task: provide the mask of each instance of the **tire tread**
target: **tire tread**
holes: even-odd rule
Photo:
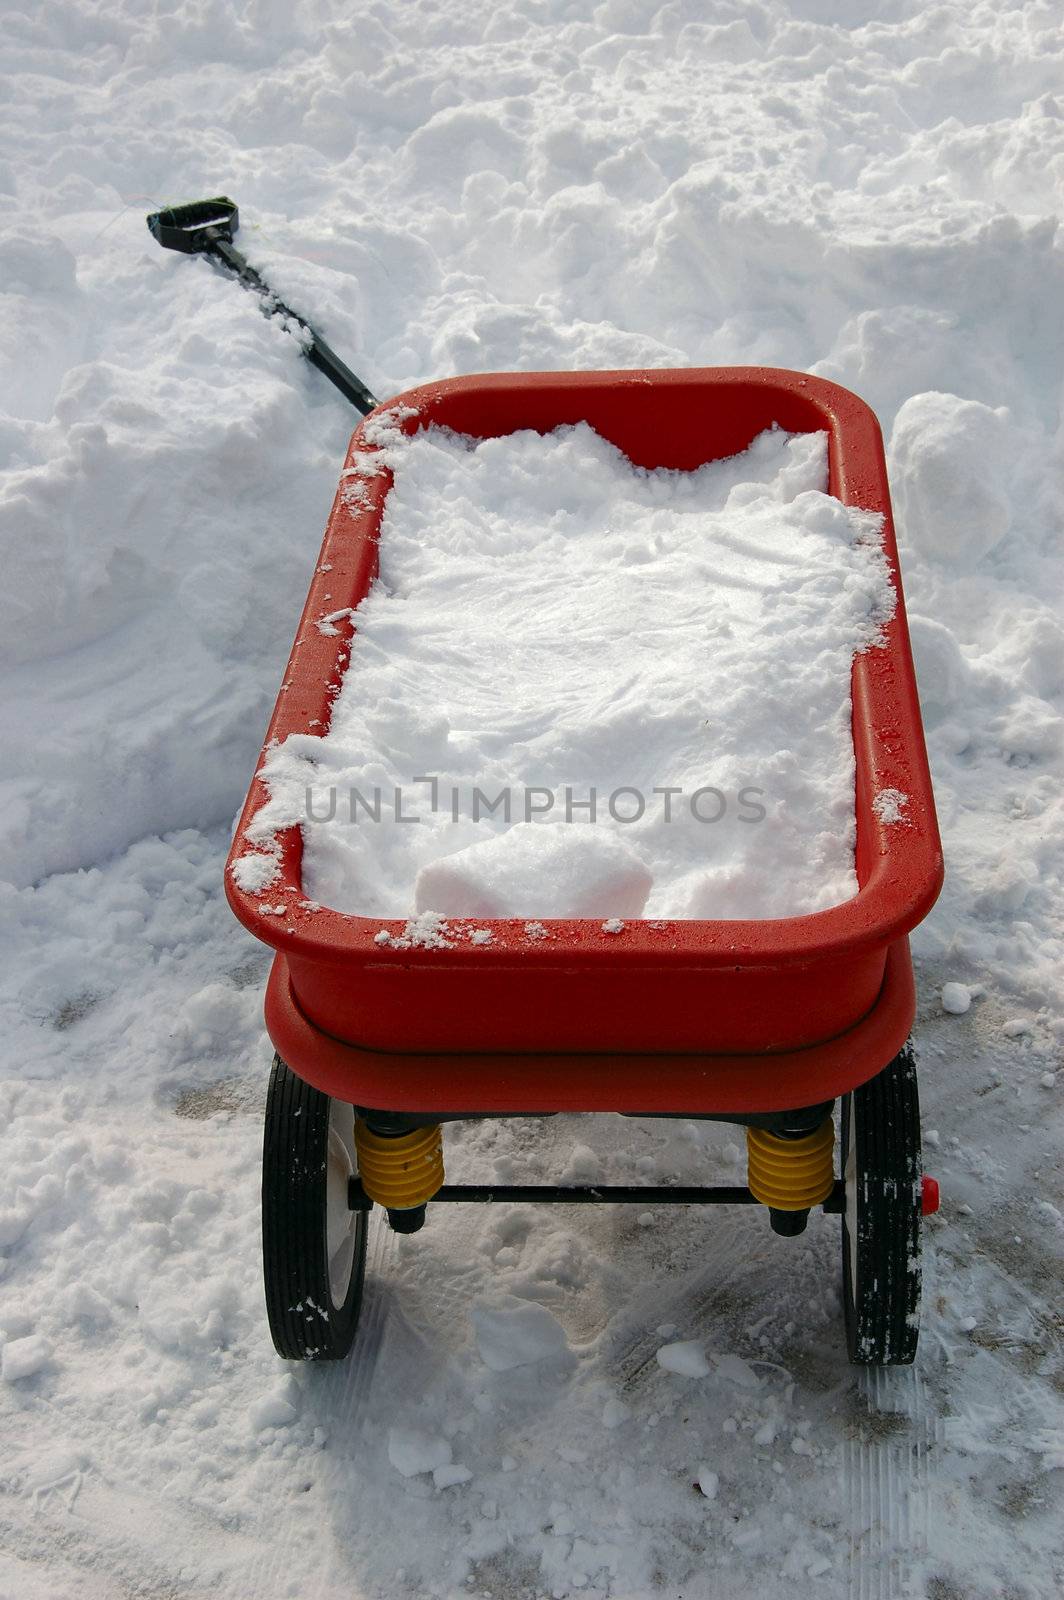
[[[262,1179],[262,1224],[265,1297],[271,1335],[278,1354],[287,1359],[339,1360],[347,1354],[353,1340],[361,1298],[366,1246],[366,1219],[360,1221],[351,1283],[343,1307],[335,1307],[331,1300],[325,1232],[327,1148],[331,1099],[296,1076],[278,1056],[271,1071],[264,1128]]]
[[[920,1263],[920,1126],[916,1065],[910,1044],[879,1074],[853,1092],[844,1108],[844,1118],[852,1117],[858,1190],[857,1285],[851,1283],[845,1217],[843,1224],[844,1290],[849,1357],[859,1365],[911,1364],[916,1355],[921,1282]]]

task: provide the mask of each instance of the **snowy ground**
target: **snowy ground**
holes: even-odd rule
[[[4,10],[0,265],[0,530],[3,540],[3,1032],[9,1064],[0,1088],[0,1584],[3,1600],[401,1596],[817,1597],[1048,1600],[1064,1586],[1057,1485],[1064,1455],[1060,1073],[1062,933],[1061,323],[1062,39],[1056,6],[806,0],[484,0],[359,4],[68,2]],[[440,374],[474,369],[767,362],[837,377],[874,404],[886,432],[950,878],[917,944],[927,1164],[943,1182],[944,1210],[930,1233],[923,1342],[916,1370],[861,1379],[842,1360],[836,1221],[821,1217],[798,1245],[773,1238],[757,1214],[499,1210],[436,1216],[420,1239],[375,1238],[365,1336],[344,1369],[284,1371],[268,1347],[257,1257],[259,1117],[268,1053],[259,1012],[267,959],[228,916],[219,885],[229,825],[251,773],[353,419],[238,289],[150,243],[142,215],[152,204],[224,190],[242,203],[245,247],[382,395]],[[737,1176],[731,1137],[718,1128],[561,1119],[455,1133],[451,1176]],[[566,1331],[566,1347],[538,1363],[495,1373],[477,1351],[470,1314],[503,1294],[544,1305]],[[472,1475],[445,1489],[390,1464],[388,1429],[417,1430]],[[700,1380],[661,1369],[660,1343],[701,1338],[718,1359]],[[965,1014],[941,1009],[946,980],[976,989]]]

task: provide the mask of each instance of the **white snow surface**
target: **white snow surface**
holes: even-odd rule
[[[0,1210],[0,1577],[3,1600],[441,1597],[756,1600],[1054,1600],[1064,1587],[1058,1513],[1064,1411],[1060,1317],[1064,931],[1061,322],[1064,43],[1058,5],[800,0],[409,0],[17,4],[1,32],[0,482],[2,700]],[[224,191],[241,202],[243,248],[380,394],[461,371],[764,362],[823,374],[861,392],[882,419],[948,875],[944,896],[915,938],[927,1166],[942,1183],[942,1211],[928,1222],[922,1344],[915,1369],[863,1376],[844,1363],[837,1218],[816,1216],[800,1240],[776,1239],[756,1209],[441,1207],[416,1238],[374,1232],[359,1345],[345,1367],[289,1370],[270,1351],[259,1273],[258,1177],[267,1046],[260,1017],[267,956],[231,920],[219,883],[229,835],[281,676],[354,418],[242,289],[150,241],[142,215],[157,204]],[[447,1166],[453,1181],[558,1181],[577,1145],[594,1151],[598,1182],[742,1182],[741,1134],[718,1124],[562,1117],[448,1128]],[[550,1313],[569,1351],[498,1372],[481,1359],[470,1314],[507,1296]],[[448,1459],[407,1479],[388,1459],[392,1428],[447,1442]],[[739,1359],[694,1381],[662,1369],[654,1356],[664,1340]],[[947,982],[973,996],[963,1015],[941,1010]]]
[[[413,906],[455,916],[767,917],[817,911],[856,894],[850,677],[854,654],[876,646],[897,602],[880,542],[880,518],[827,496],[827,434],[762,433],[746,452],[690,472],[638,469],[586,424],[477,441],[434,428],[407,438],[374,420],[385,446],[366,468],[394,472],[381,527],[379,578],[357,611],[351,658],[324,737],[297,735],[272,752],[263,770],[271,795],[247,832],[260,842],[282,824],[303,824],[303,887],[315,902],[366,915],[407,915]],[[249,854],[235,865],[246,877],[259,859]]]

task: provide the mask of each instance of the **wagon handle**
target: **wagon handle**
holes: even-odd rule
[[[262,298],[262,310],[266,316],[279,316],[299,340],[304,355],[364,416],[380,404],[370,391],[305,319],[284,303],[232,243],[239,224],[238,206],[229,197],[221,196],[163,209],[146,216],[147,226],[160,246],[190,254],[203,254]]]

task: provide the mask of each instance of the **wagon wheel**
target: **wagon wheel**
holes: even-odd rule
[[[883,1072],[842,1099],[841,1141],[846,1204],[842,1219],[844,1316],[850,1362],[865,1365],[912,1363],[918,1344],[921,1277],[920,1260],[921,1193],[919,1108],[915,1059],[908,1043]]]
[[[342,1360],[354,1339],[361,1304],[366,1246],[367,1213],[348,1208],[348,1180],[355,1173],[354,1109],[327,1096],[298,1078],[279,1057],[275,1057],[267,1096],[263,1151],[262,1194],[263,1258],[266,1300],[271,1334],[278,1353],[288,1359]]]

